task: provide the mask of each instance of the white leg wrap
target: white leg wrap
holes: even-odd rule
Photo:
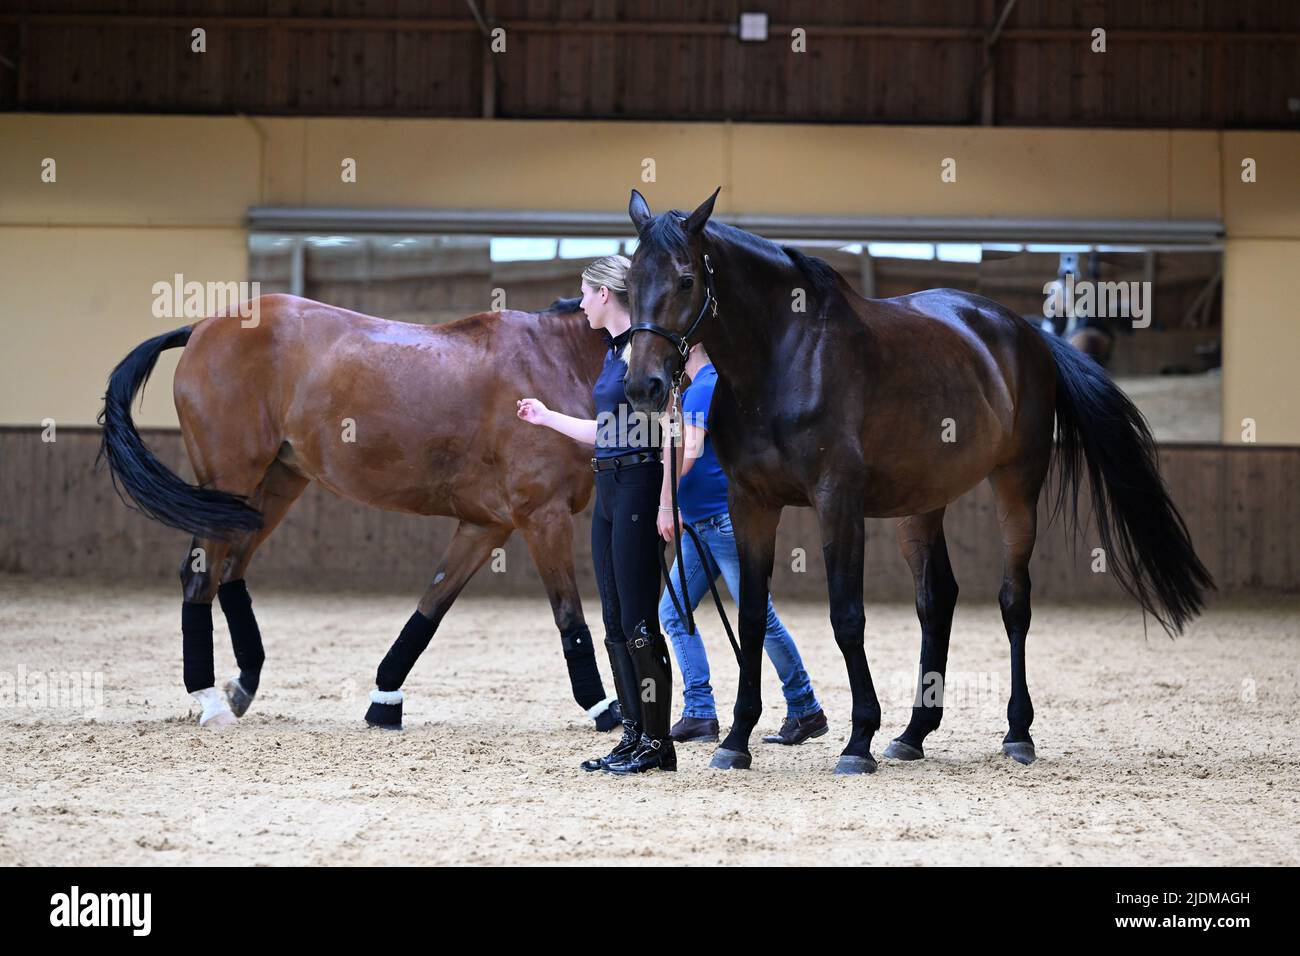
[[[602,714],[617,700],[617,696],[610,696],[586,710],[588,717],[594,720]]]
[[[381,691],[376,688],[370,692],[370,699],[373,703],[393,705],[402,703],[404,699],[402,690],[391,691],[387,692]]]
[[[200,704],[202,710],[199,720],[199,726],[228,726],[236,723],[237,719],[229,707],[226,698],[213,687],[209,687],[194,692],[190,695]]]

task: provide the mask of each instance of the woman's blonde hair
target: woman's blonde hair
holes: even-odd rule
[[[596,260],[589,265],[582,273],[582,279],[595,289],[605,287],[614,295],[619,304],[626,309],[629,305],[626,277],[631,263],[627,257],[620,255],[609,255]]]

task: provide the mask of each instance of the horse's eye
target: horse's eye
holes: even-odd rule
[[[689,275],[682,275],[679,280],[679,288],[682,290],[690,290],[693,286],[693,276]]]

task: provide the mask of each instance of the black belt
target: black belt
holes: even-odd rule
[[[662,452],[658,449],[653,450],[634,452],[615,457],[597,458],[591,458],[591,465],[594,472],[605,471],[638,464],[662,461]]]

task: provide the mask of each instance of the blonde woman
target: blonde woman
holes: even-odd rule
[[[656,770],[676,771],[676,755],[669,734],[672,681],[668,650],[658,622],[661,547],[656,524],[663,472],[662,453],[656,432],[644,417],[632,409],[624,391],[631,323],[626,281],[629,259],[616,255],[595,260],[581,275],[582,307],[592,328],[607,333],[610,348],[593,390],[596,420],[580,419],[554,412],[534,397],[518,400],[517,414],[523,421],[551,428],[583,444],[593,446],[596,496],[592,525],[592,549],[609,654],[624,723],[623,737],[609,755],[582,762],[583,770],[630,774]]]

